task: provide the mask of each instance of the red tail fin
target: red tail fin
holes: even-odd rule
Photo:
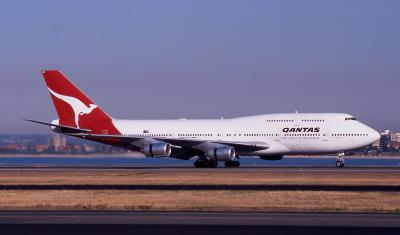
[[[91,129],[93,133],[112,134],[119,134],[119,132],[112,123],[112,118],[107,114],[68,79],[63,73],[57,70],[45,70],[41,72],[43,75],[54,104],[59,117],[59,124],[78,128]]]

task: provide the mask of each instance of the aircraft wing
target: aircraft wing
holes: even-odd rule
[[[207,140],[184,138],[175,138],[161,137],[139,136],[135,136],[113,135],[93,134],[83,133],[72,133],[68,135],[94,140],[99,139],[105,139],[110,140],[117,141],[124,144],[129,144],[142,143],[147,140],[152,142],[159,141],[165,142],[170,144],[176,148],[192,148],[204,143],[209,143],[220,144],[230,146],[234,148],[239,151],[256,151],[268,149],[269,145],[265,142],[258,141],[246,142],[223,141],[213,140]]]

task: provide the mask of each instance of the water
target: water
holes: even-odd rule
[[[120,165],[158,167],[161,166],[183,166],[192,167],[193,165],[194,159],[189,161],[166,158],[159,158],[155,159],[149,158],[125,157],[112,156],[96,157],[86,156],[88,157],[68,157],[58,156],[52,157],[30,156],[19,156],[13,157],[9,156],[3,157],[0,156],[0,166],[13,165],[52,165],[56,166],[65,165],[80,166],[78,165],[93,166],[120,166]],[[302,167],[320,167],[335,166],[336,157],[288,157],[278,161],[269,161],[253,158],[244,158],[240,160],[242,166],[257,166]],[[346,167],[400,167],[400,157],[347,157],[345,160]]]

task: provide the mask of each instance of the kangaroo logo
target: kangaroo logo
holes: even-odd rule
[[[79,126],[79,120],[80,116],[86,114],[86,115],[91,113],[92,111],[98,107],[98,106],[94,104],[90,104],[88,108],[83,102],[76,98],[59,94],[53,91],[49,88],[48,89],[52,95],[53,95],[59,99],[62,100],[67,103],[71,106],[74,112],[75,122],[77,128],[81,128]]]

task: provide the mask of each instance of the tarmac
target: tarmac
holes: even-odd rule
[[[370,234],[400,234],[400,214],[372,214],[350,213],[232,213],[226,212],[222,213],[214,212],[115,212],[93,211],[0,211],[0,227],[3,234],[37,234],[69,234],[78,232],[88,234],[124,234],[128,233],[149,234],[181,234],[185,233],[196,234],[241,234],[245,233],[258,234],[276,233],[281,234],[353,234],[357,233]]]

